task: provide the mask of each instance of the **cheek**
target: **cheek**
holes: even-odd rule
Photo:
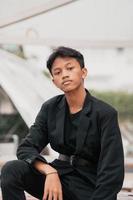
[[[76,82],[81,82],[83,78],[83,75],[80,73],[76,73],[74,77]]]
[[[57,80],[58,79],[53,79],[53,82],[58,88],[60,85],[61,84],[59,79]]]

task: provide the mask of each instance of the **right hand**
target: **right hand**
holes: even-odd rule
[[[62,190],[61,181],[60,183],[60,178],[59,178],[57,170],[55,169],[51,166],[47,164],[37,160],[34,164],[34,167],[43,174],[46,175],[45,183],[44,185],[44,189],[43,200],[63,200]]]
[[[43,200],[63,200],[62,189],[61,183],[59,178],[58,173],[52,173],[54,174],[50,174],[46,175],[45,183],[44,187],[44,191]]]

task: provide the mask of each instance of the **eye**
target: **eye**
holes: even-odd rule
[[[59,71],[58,71],[54,72],[54,74],[55,76],[60,74],[62,72]]]
[[[72,67],[68,67],[69,72],[70,71],[74,69],[74,66],[70,66]]]

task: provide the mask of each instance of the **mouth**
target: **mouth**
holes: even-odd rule
[[[68,81],[65,81],[61,84],[66,85],[67,85],[71,83],[73,81],[70,80],[66,80]]]

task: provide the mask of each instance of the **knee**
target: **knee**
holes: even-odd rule
[[[6,164],[2,167],[1,174],[2,178],[4,176],[5,177],[9,177],[7,176],[17,172],[17,169],[18,171],[21,166],[22,168],[23,162],[23,161],[18,160],[15,160],[11,161],[6,162]]]
[[[12,183],[16,180],[18,180],[18,179],[21,175],[21,173],[20,173],[22,169],[24,170],[23,166],[27,164],[23,161],[17,160],[12,160],[14,161],[10,161],[5,164],[2,168],[1,173],[1,186],[3,187],[7,186]]]

